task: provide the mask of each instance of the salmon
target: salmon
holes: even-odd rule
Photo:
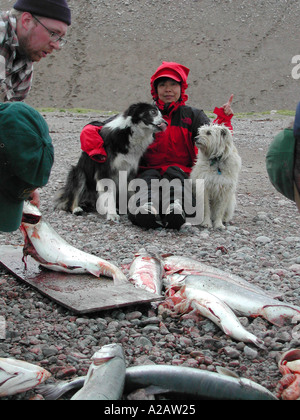
[[[120,344],[110,344],[102,347],[92,358],[92,362],[82,388],[72,397],[72,400],[78,400],[82,401],[87,400],[120,400],[122,396],[125,383],[126,367],[124,351]]]
[[[190,286],[184,286],[175,294],[175,299],[178,299],[178,294],[182,298],[181,302],[176,304],[174,308],[175,312],[184,313],[189,310],[193,310],[214,322],[217,326],[223,330],[225,334],[240,342],[252,343],[259,347],[263,346],[263,341],[259,339],[244,328],[234,313],[227,304],[223,302],[216,296],[206,291],[197,289]]]
[[[162,291],[164,270],[162,262],[159,256],[145,250],[146,249],[141,249],[137,254],[130,267],[129,276],[129,281],[133,283],[136,286],[155,294],[160,295]]]
[[[214,295],[227,304],[234,312],[237,316],[256,317],[260,316],[277,326],[282,326],[287,322],[300,314],[300,307],[277,300],[271,297],[261,289],[252,289],[251,285],[234,283],[227,279],[224,272],[222,276],[217,275],[212,272],[203,271],[202,273],[194,274],[175,274],[168,276],[164,279],[164,284],[168,287],[181,287],[184,285],[195,290],[208,292]]]
[[[80,250],[70,245],[47,223],[43,220],[42,215],[38,208],[27,202],[24,204],[23,217],[20,229],[23,234],[25,242],[23,251],[24,257],[24,262],[26,262],[26,257],[29,255],[37,261],[42,266],[50,270],[74,274],[89,273],[97,277],[102,275],[113,278],[115,283],[120,283],[128,282],[125,274],[115,265],[105,260],[93,255]]]
[[[25,392],[38,386],[47,380],[52,374],[39,366],[34,365],[26,362],[9,358],[0,358],[0,397],[11,396],[20,393]]]

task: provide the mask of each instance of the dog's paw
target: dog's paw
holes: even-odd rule
[[[77,208],[73,209],[72,213],[77,216],[82,215],[84,211],[81,207],[75,207]]]
[[[107,214],[106,219],[108,221],[112,221],[116,223],[119,223],[120,221],[120,216],[117,214]]]
[[[209,229],[213,227],[213,225],[211,221],[212,220],[208,220],[206,219],[202,222],[201,226],[205,228],[209,228]]]
[[[219,230],[225,230],[226,228],[222,222],[221,220],[219,221],[215,221],[214,225],[214,229]]]

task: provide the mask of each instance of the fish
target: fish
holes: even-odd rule
[[[166,255],[167,256],[162,256],[165,270],[167,275],[171,274],[176,273],[184,274],[207,275],[215,277],[222,279],[228,283],[231,283],[242,286],[247,289],[255,291],[258,293],[263,293],[273,298],[276,297],[280,297],[280,293],[276,291],[272,292],[268,292],[257,286],[248,282],[240,276],[235,275],[231,273],[225,272],[217,268],[202,263],[192,258],[182,256]]]
[[[278,365],[280,371],[283,376],[284,377],[280,380],[276,390],[278,398],[285,400],[299,400],[300,396],[300,349],[291,349],[283,354],[280,358]]]
[[[73,400],[120,400],[122,396],[125,382],[126,368],[125,357],[122,345],[114,343],[102,347],[92,358],[92,362],[82,388],[70,399]]]
[[[258,384],[245,378],[237,378],[195,368],[178,366],[160,365],[145,365],[131,367],[126,370],[126,374],[125,391],[127,394],[137,389],[152,386],[156,386],[161,389],[165,389],[167,393],[175,394],[189,399],[234,400],[278,400],[269,390]]]
[[[178,293],[182,299],[182,302],[176,304],[174,308],[175,312],[182,313],[187,312],[190,308],[195,311],[214,322],[217,326],[223,330],[225,334],[240,342],[252,343],[259,347],[263,346],[263,341],[245,329],[229,306],[214,295],[204,290],[200,290],[190,286],[184,285],[177,293],[174,298],[178,299]]]
[[[182,398],[197,400],[203,399],[222,400],[277,400],[277,397],[264,387],[246,378],[233,377],[233,375],[226,375],[190,367],[163,365],[144,365],[130,367],[126,369],[125,383],[124,388],[123,395],[127,395],[136,390],[142,388],[156,387],[162,393],[175,395]],[[71,390],[83,386],[85,377],[81,377],[69,382],[65,381],[61,381],[54,384],[42,385],[38,388],[38,392],[47,400],[56,400]]]
[[[159,256],[151,252],[147,251],[143,247],[136,255],[130,267],[129,274],[129,281],[137,287],[141,288],[155,294],[160,295],[162,291],[164,270],[162,262]]]
[[[11,396],[20,393],[25,392],[38,386],[44,382],[51,377],[51,373],[47,371],[39,366],[34,365],[24,361],[8,358],[0,358],[0,397]]]
[[[113,278],[116,284],[122,284],[128,281],[125,274],[115,265],[105,260],[93,255],[80,250],[67,243],[47,222],[43,221],[42,215],[39,209],[28,202],[25,202],[22,221],[20,229],[24,237],[23,260],[26,265],[26,257],[29,255],[34,259],[42,266],[50,270],[72,274],[80,274],[89,273],[97,277],[102,275]]]
[[[173,274],[164,278],[164,285],[167,287],[181,287],[185,285],[199,291],[206,291],[214,295],[227,304],[234,312],[237,316],[256,317],[261,316],[272,324],[281,327],[289,320],[300,314],[300,307],[277,300],[264,293],[263,289],[259,290],[255,290],[243,283],[238,284],[227,280],[225,276],[212,273],[213,272],[203,272],[196,275],[182,274]]]

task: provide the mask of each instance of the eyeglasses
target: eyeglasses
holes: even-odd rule
[[[50,36],[50,40],[55,43],[59,42],[59,47],[62,48],[67,42],[67,40],[63,38],[58,34],[48,29],[37,17],[33,16],[34,19],[42,26],[47,30]]]

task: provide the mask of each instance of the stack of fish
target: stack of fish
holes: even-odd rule
[[[183,313],[192,310],[208,318],[218,325],[226,334],[239,341],[251,342],[258,346],[263,344],[261,340],[245,330],[236,316],[263,317],[273,324],[282,326],[286,320],[300,315],[300,307],[295,306],[280,302],[260,288],[249,283],[241,278],[206,265],[193,259],[179,256],[163,256],[141,249],[131,264],[129,275],[129,281],[139,287],[161,296],[163,285],[167,288],[167,297],[171,300],[178,303],[173,307],[176,312]],[[29,254],[43,266],[49,269],[69,273],[84,273],[88,272],[96,276],[103,275],[113,277],[115,283],[123,283],[128,281],[123,272],[116,266],[104,260],[74,248],[65,241],[53,230],[49,224],[42,220],[42,215],[36,207],[27,202],[24,207],[24,211],[21,229],[25,238],[24,258]]]
[[[227,334],[239,341],[252,342],[258,346],[263,345],[261,341],[246,331],[239,322],[236,316],[256,317],[261,316],[273,324],[281,327],[288,320],[299,317],[300,307],[276,300],[271,294],[239,277],[209,266],[190,258],[174,256],[165,256],[164,261],[165,274],[164,284],[167,289],[167,295],[169,300],[174,303],[174,310],[183,313],[189,310],[194,310],[213,321]]]

